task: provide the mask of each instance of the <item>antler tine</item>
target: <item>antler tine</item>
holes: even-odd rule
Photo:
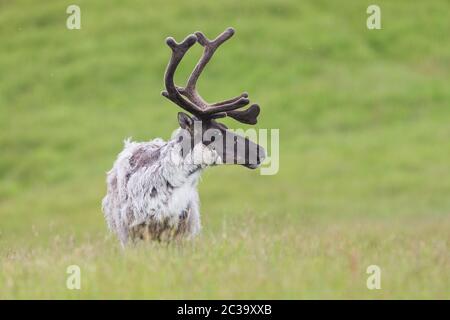
[[[181,42],[177,43],[172,37],[168,37],[166,40],[167,45],[172,49],[172,55],[165,72],[165,84],[166,90],[162,92],[162,95],[175,103],[185,110],[194,114],[202,114],[203,110],[201,108],[190,101],[186,100],[179,92],[174,82],[174,74],[180,62],[189,48],[193,46],[196,43],[197,39],[195,35],[190,35]]]
[[[188,79],[186,87],[177,90],[195,104],[199,106],[203,109],[203,115],[208,116],[215,113],[231,111],[242,107],[248,104],[249,100],[247,99],[248,95],[244,93],[237,97],[224,101],[212,104],[208,104],[198,93],[196,89],[197,80],[218,47],[234,35],[234,28],[228,28],[214,40],[210,40],[201,32],[196,32],[195,34],[200,45],[204,46],[204,52]]]
[[[248,98],[248,94],[249,93],[245,92],[240,95],[236,97],[232,98],[228,100],[223,101],[210,104],[212,105],[210,106],[218,106],[230,103],[235,102],[241,98],[244,97],[244,98]]]
[[[218,47],[234,35],[234,28],[227,28],[224,32],[220,34],[217,38],[211,41],[200,31],[194,32],[200,45],[204,46],[204,51],[202,56],[199,61],[195,67],[188,80],[186,87],[187,91],[195,91],[197,81],[199,77],[206,65],[209,61]]]
[[[260,112],[260,108],[258,104],[252,104],[248,109],[244,110],[238,110],[227,112],[226,114],[232,118],[240,122],[253,125],[257,123],[257,118]]]

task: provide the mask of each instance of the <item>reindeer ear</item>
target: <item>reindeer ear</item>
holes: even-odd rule
[[[193,121],[191,117],[187,114],[182,112],[179,112],[178,115],[178,120],[179,124],[182,129],[188,130],[192,127],[193,123]]]

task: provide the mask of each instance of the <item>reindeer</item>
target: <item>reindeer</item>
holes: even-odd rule
[[[201,227],[197,186],[201,173],[206,167],[221,164],[240,164],[251,169],[257,168],[265,157],[265,151],[261,146],[244,137],[231,132],[224,124],[217,122],[219,118],[230,117],[242,123],[256,124],[260,109],[256,103],[244,110],[239,110],[250,103],[246,92],[234,98],[211,104],[206,102],[199,94],[196,89],[197,80],[219,46],[233,36],[234,32],[233,28],[228,28],[214,40],[210,40],[201,32],[189,35],[180,44],[170,37],[165,40],[172,52],[171,57],[165,72],[165,89],[161,94],[189,113],[178,112],[179,127],[167,142],[159,138],[146,142],[133,142],[127,139],[123,150],[118,156],[113,167],[107,174],[107,193],[102,202],[102,207],[109,229],[117,235],[122,245],[139,240],[171,241],[177,239],[190,239],[199,233]],[[187,51],[197,42],[204,47],[203,53],[190,76],[185,87],[176,86],[174,82],[174,73]]]

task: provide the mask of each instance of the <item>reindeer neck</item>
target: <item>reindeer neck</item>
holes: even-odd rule
[[[183,157],[182,152],[182,145],[177,134],[175,137],[162,147],[161,154],[161,167],[164,178],[174,187],[178,187],[188,182],[192,182],[198,180],[204,166],[193,163],[192,158],[189,154]]]

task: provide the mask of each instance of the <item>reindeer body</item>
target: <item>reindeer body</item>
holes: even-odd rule
[[[201,31],[190,35],[179,43],[170,37],[165,40],[172,52],[164,77],[165,89],[161,94],[193,116],[182,112],[178,112],[178,121],[180,128],[169,142],[158,139],[141,143],[126,141],[124,149],[119,155],[107,177],[107,193],[102,203],[103,211],[110,230],[117,234],[123,245],[130,240],[140,239],[165,241],[182,238],[191,238],[199,232],[200,226],[199,200],[197,186],[202,170],[208,166],[222,163],[239,164],[251,169],[258,168],[265,156],[265,149],[245,137],[231,132],[224,124],[216,121],[221,118],[230,117],[244,124],[256,124],[260,109],[256,103],[243,110],[250,101],[246,92],[236,97],[216,103],[207,103],[199,94],[196,89],[197,80],[216,50],[234,34],[234,29],[228,28],[215,39],[210,41]],[[176,86],[174,82],[174,73],[185,54],[196,42],[204,47],[202,56],[190,76],[185,87]]]
[[[175,138],[167,142],[160,139],[156,139],[149,142],[137,142],[125,141],[125,146],[107,175],[107,193],[102,203],[103,211],[108,225],[111,231],[116,233],[122,244],[126,244],[128,240],[142,239],[163,241],[184,238],[190,238],[196,235],[200,230],[199,196],[197,190],[197,186],[202,170],[208,166],[217,163],[219,158],[214,151],[204,148],[202,144],[196,145],[190,154],[185,157],[181,156],[181,144]]]

